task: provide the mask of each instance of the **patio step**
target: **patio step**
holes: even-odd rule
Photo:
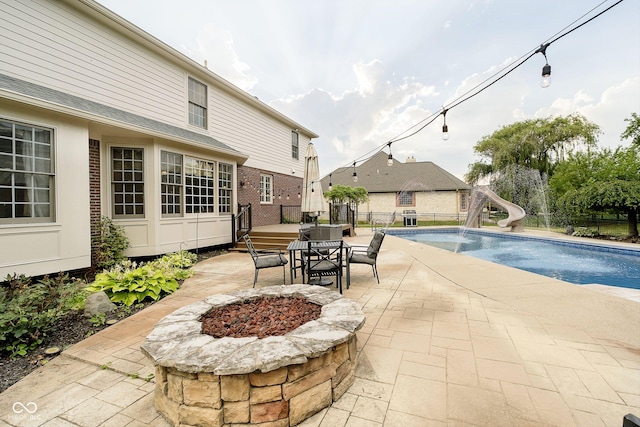
[[[298,239],[298,232],[290,232],[276,231],[272,232],[266,231],[251,231],[249,234],[255,248],[259,250],[262,249],[271,249],[276,248],[280,249],[284,252],[291,241]],[[244,242],[242,239],[237,244],[235,250],[240,251],[248,251]]]

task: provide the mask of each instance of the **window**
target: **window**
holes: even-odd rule
[[[260,203],[271,204],[273,200],[272,201],[273,196],[272,175],[268,175],[260,174]]]
[[[404,206],[415,206],[414,199],[414,192],[408,192],[404,191],[397,194],[397,206],[401,207]]]
[[[136,217],[144,217],[144,184],[143,161],[143,149],[137,148],[117,148],[115,147],[111,149],[112,168],[112,177],[111,181],[112,193],[113,217],[131,216]]]
[[[213,213],[215,210],[214,193],[215,175],[214,177],[215,167],[214,163],[202,160],[191,158],[185,158],[185,163],[184,167],[185,173],[185,209],[186,213]]]
[[[180,215],[182,212],[182,155],[168,152],[161,151],[161,204],[162,214],[167,216],[174,215]]]
[[[218,176],[218,198],[219,214],[230,214],[232,205],[232,177],[233,165],[224,163],[219,163]]]
[[[467,207],[468,201],[468,194],[466,193],[461,193],[461,210],[463,211],[465,211],[469,208]]]
[[[188,106],[189,124],[204,128],[207,128],[207,122],[206,118],[207,114],[207,86],[201,83],[192,78],[188,78]]]
[[[33,222],[48,222],[53,221],[53,184],[54,180],[53,149],[52,145],[53,137],[53,130],[9,121],[0,119],[0,223]]]
[[[294,131],[292,131],[292,158],[297,160],[298,158],[299,160],[299,136],[298,132]]]

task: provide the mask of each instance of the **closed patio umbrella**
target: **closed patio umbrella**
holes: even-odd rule
[[[314,146],[311,142],[307,148],[303,181],[301,208],[301,212],[305,212],[310,216],[316,217],[316,223],[319,214],[326,211],[325,203],[322,186],[320,182],[319,173],[318,156]]]

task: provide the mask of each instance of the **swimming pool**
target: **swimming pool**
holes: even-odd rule
[[[414,230],[389,230],[388,234],[497,263],[577,284],[600,284],[612,286],[640,289],[640,247],[638,250],[529,237],[515,234],[495,233],[464,229],[446,229]]]

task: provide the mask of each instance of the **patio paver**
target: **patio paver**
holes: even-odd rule
[[[596,287],[578,286],[387,236],[378,259],[380,282],[378,286],[368,266],[353,266],[351,287],[344,295],[360,303],[368,319],[358,334],[359,363],[354,384],[339,401],[300,424],[304,427],[405,426],[543,426],[620,426],[625,413],[640,415],[640,303]],[[230,253],[197,264],[195,276],[187,281],[177,293],[65,350],[63,354],[0,394],[0,426],[168,426],[153,408],[153,366],[141,353],[139,346],[160,318],[183,306],[217,293],[251,288],[254,266],[248,254]],[[261,271],[258,287],[281,284],[280,271]],[[366,245],[371,235],[369,230],[358,229],[359,236],[345,240]],[[38,409],[29,415],[14,404],[36,404]]]

